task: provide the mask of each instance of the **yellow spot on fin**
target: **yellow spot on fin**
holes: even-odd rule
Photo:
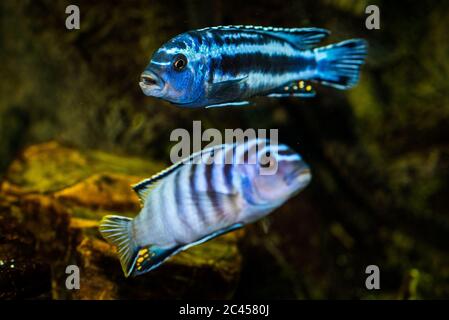
[[[311,97],[316,96],[312,86],[308,81],[304,80],[298,80],[294,82],[279,88],[266,96],[276,98],[289,97]]]
[[[136,266],[138,270],[140,270],[142,269],[142,265],[145,260],[149,260],[149,253],[147,248],[146,248],[139,250],[136,262]]]

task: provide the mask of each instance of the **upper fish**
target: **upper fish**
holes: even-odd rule
[[[285,97],[289,96],[310,97],[315,95],[311,82],[315,82],[343,90],[353,87],[358,82],[360,69],[367,53],[367,42],[362,39],[352,39],[321,47],[315,47],[318,43],[329,35],[330,31],[319,28],[284,28],[253,26],[217,26],[186,32],[171,39],[156,51],[141,76],[139,84],[145,95],[157,97],[183,107],[211,107],[247,104],[249,98],[256,96]]]
[[[309,167],[303,160],[299,154],[285,145],[271,145],[264,139],[253,139],[246,143],[225,144],[205,149],[175,164],[156,175],[137,184],[133,187],[141,200],[143,206],[140,212],[134,219],[118,216],[105,216],[100,224],[99,230],[105,239],[117,246],[122,268],[126,276],[143,274],[159,266],[169,257],[183,250],[244,226],[265,216],[284,203],[291,197],[306,187],[312,178]]]

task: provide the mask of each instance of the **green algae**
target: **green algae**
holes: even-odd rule
[[[150,161],[146,161],[136,157],[114,155],[99,151],[87,151],[83,152],[67,147],[63,147],[55,142],[50,142],[45,144],[29,148],[22,154],[21,158],[12,163],[6,179],[10,182],[18,186],[25,192],[36,192],[45,193],[57,191],[79,182],[96,173],[115,173],[138,176],[139,177],[148,177],[156,173],[164,167],[161,164]]]

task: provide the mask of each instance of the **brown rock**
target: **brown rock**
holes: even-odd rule
[[[7,219],[17,219],[19,229],[30,234],[32,242],[27,245],[31,250],[28,255],[17,253],[16,261],[30,261],[30,264],[21,264],[26,279],[32,275],[48,273],[46,278],[41,276],[37,282],[29,280],[30,289],[25,292],[43,292],[41,280],[48,285],[51,269],[51,297],[55,299],[135,299],[196,297],[203,298],[225,298],[230,296],[236,287],[240,271],[241,259],[237,246],[239,232],[228,234],[174,256],[156,270],[135,278],[125,278],[123,274],[114,248],[103,240],[97,229],[100,217],[111,213],[130,216],[137,214],[140,207],[138,198],[129,186],[159,171],[160,166],[141,159],[117,156],[94,151],[81,152],[52,142],[29,147],[13,163],[0,187],[0,195],[5,199],[5,208],[14,214]],[[69,290],[65,287],[66,267],[72,264],[79,265],[81,290]],[[9,281],[10,271],[2,273],[0,268],[0,283]],[[2,232],[9,236],[14,236],[8,226]],[[12,288],[5,292],[0,291],[0,295],[9,295],[16,289]],[[20,243],[13,242],[6,245],[20,248]],[[39,264],[34,258],[44,262]],[[199,291],[197,283],[202,283]]]

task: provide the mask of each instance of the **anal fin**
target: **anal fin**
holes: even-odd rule
[[[315,97],[316,93],[313,88],[311,83],[304,80],[299,80],[299,81],[288,84],[271,92],[271,93],[266,96],[274,98],[293,97],[302,97],[306,98]]]
[[[166,260],[171,256],[175,255],[179,250],[182,246],[178,246],[171,248],[167,249],[163,249],[156,246],[149,246],[139,250],[136,260],[135,267],[132,273],[132,276],[140,275],[150,271],[156,268],[162,264]]]
[[[154,246],[148,246],[140,249],[137,255],[135,262],[135,268],[133,269],[132,276],[140,275],[153,270],[158,267],[163,263],[170,257],[175,255],[180,252],[192,247],[206,242],[210,240],[219,236],[238,229],[243,227],[243,223],[237,223],[230,226],[216,231],[199,239],[199,240],[184,245],[180,245],[170,248],[165,249]]]

